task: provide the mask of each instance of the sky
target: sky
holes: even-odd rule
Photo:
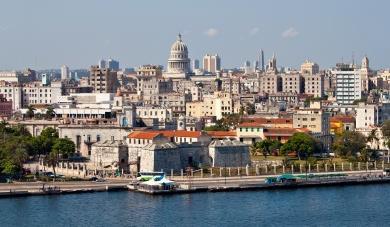
[[[207,53],[218,53],[222,60],[222,67],[226,68],[241,67],[246,60],[255,61],[260,49],[264,50],[266,61],[275,53],[277,58],[277,65],[296,68],[306,59],[317,62],[321,68],[333,67],[337,62],[352,62],[352,55],[359,64],[364,55],[369,56],[371,68],[390,68],[390,25],[388,15],[390,1],[382,0],[363,1],[357,0],[271,0],[139,0],[11,0],[0,0],[0,70],[17,70],[29,67],[35,69],[46,69],[59,68],[63,64],[68,65],[71,69],[86,68],[97,63],[102,58],[112,58],[120,61],[121,67],[135,67],[145,64],[158,64],[166,66],[170,47],[180,32],[183,36],[183,40],[188,46],[190,59],[200,59]]]

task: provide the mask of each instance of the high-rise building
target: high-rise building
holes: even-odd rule
[[[206,54],[203,59],[203,67],[204,71],[212,73],[216,73],[216,72],[221,70],[221,60],[218,54],[214,55]]]
[[[68,79],[69,73],[69,68],[65,65],[64,64],[61,68],[61,80],[63,80]]]
[[[193,62],[193,71],[198,70],[200,67],[200,63],[198,59],[194,59]]]
[[[93,88],[95,93],[115,93],[118,85],[117,72],[113,71],[112,71],[108,68],[100,68],[97,66],[91,66],[90,70],[90,74],[89,81],[90,79],[90,84]]]
[[[99,68],[102,68],[100,69],[105,68],[106,68],[107,64],[106,60],[102,59],[101,59],[98,64]]]
[[[362,96],[361,95],[362,92],[361,85],[360,71],[356,69],[357,68],[353,65],[346,64],[342,63],[338,63],[340,64],[336,64],[336,68],[331,72],[336,79],[336,97],[337,103],[342,104],[352,104],[356,100],[360,100]]]
[[[44,86],[48,86],[50,83],[50,79],[49,75],[45,73],[46,74],[42,74],[41,77],[42,85]]]
[[[259,64],[261,64],[259,67],[260,70],[264,71],[265,69],[264,57],[264,53],[262,49],[260,51],[260,55],[258,61]],[[260,67],[261,65],[261,69]]]
[[[108,58],[108,68],[112,71],[119,71],[119,61],[114,60],[110,58],[109,60]]]

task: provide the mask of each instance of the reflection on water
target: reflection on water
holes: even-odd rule
[[[84,194],[0,199],[0,226],[206,226],[236,226],[240,225],[275,226],[387,226],[390,220],[389,201],[390,185],[369,185],[360,186],[318,188],[271,191],[241,192],[211,193],[185,194],[165,196],[153,196],[130,192],[111,192]]]

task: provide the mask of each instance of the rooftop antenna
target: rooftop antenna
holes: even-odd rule
[[[352,65],[355,65],[355,60],[354,51],[352,51]]]

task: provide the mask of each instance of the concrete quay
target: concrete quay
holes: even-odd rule
[[[70,182],[38,182],[18,183],[14,183],[8,184],[4,183],[0,184],[0,198],[29,196],[46,195],[73,194],[78,193],[86,193],[99,192],[110,191],[127,190],[128,180],[123,180],[119,181],[95,182],[82,181]]]
[[[51,195],[100,192],[113,191],[128,190],[151,194],[175,194],[184,193],[207,192],[233,191],[256,190],[266,190],[311,187],[337,186],[350,185],[379,184],[390,183],[390,177],[384,176],[381,170],[367,172],[367,171],[338,172],[320,173],[317,175],[328,174],[335,174],[339,173],[348,174],[345,177],[333,178],[303,180],[292,183],[280,183],[266,184],[264,180],[268,177],[274,177],[277,175],[250,176],[228,177],[215,177],[203,178],[181,177],[175,177],[171,178],[176,182],[178,186],[176,190],[167,191],[159,190],[151,190],[143,188],[129,187],[130,179],[109,179],[103,182],[80,181],[64,182],[17,182],[9,184],[4,183],[0,185],[0,198],[45,195]],[[298,176],[303,174],[294,174]]]

